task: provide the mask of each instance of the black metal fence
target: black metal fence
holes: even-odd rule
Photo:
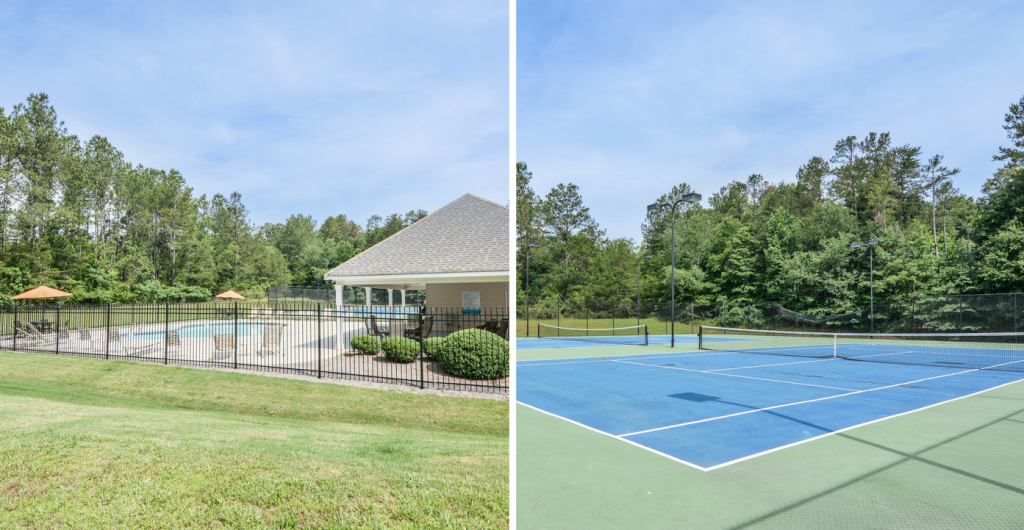
[[[319,304],[277,304],[277,308],[257,303],[218,302],[170,304],[21,306],[0,308],[0,350],[92,357],[192,366],[205,366],[291,373],[418,386],[422,388],[506,393],[508,389],[508,311],[503,309],[485,310],[478,314],[464,314],[461,309],[422,309],[414,313],[361,308],[341,310]],[[481,380],[444,371],[436,340],[467,329],[477,329],[466,340],[478,341],[489,359],[505,363],[499,377]],[[377,346],[367,349],[365,339],[353,339],[360,336],[375,337]]]
[[[1024,331],[1024,293],[993,294],[938,295],[913,297],[876,298],[872,308],[870,304],[854,309],[837,307],[829,311],[784,306],[769,302],[725,302],[710,304],[677,303],[675,309],[675,333],[694,333],[700,325],[772,330],[898,333],[947,332],[951,333],[1010,332]],[[525,298],[517,301],[517,335],[525,337],[527,318],[534,327],[538,323],[570,327],[615,327],[646,324],[651,334],[667,334],[671,331],[672,307],[670,303],[542,299],[530,299],[528,315]]]

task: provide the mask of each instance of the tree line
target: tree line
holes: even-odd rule
[[[922,147],[898,143],[887,133],[870,133],[860,138],[850,136],[837,141],[831,154],[813,157],[796,171],[794,181],[771,184],[759,173],[729,183],[710,196],[707,205],[681,203],[676,215],[676,302],[776,302],[792,309],[821,314],[849,312],[865,306],[869,293],[871,250],[866,246],[851,249],[850,244],[879,240],[873,248],[875,297],[917,296],[933,294],[1017,292],[1024,290],[1024,97],[1003,117],[1010,147],[999,147],[994,159],[1004,163],[984,184],[979,200],[965,195],[956,185],[961,172],[946,162],[941,154],[926,154]],[[650,210],[641,228],[643,241],[608,238],[585,206],[579,186],[560,183],[542,197],[531,188],[532,173],[522,161],[517,166],[517,272],[520,300],[525,294],[527,243],[540,245],[530,249],[530,296],[534,298],[635,301],[639,287],[641,301],[666,302],[671,298],[671,209]],[[672,204],[693,189],[684,181],[667,190],[654,202]]]
[[[97,135],[85,141],[67,131],[45,93],[39,93],[6,111],[0,106],[0,303],[31,287],[45,284],[73,293],[76,302],[120,302],[166,300],[208,300],[214,294],[231,288],[246,295],[263,296],[270,285],[311,286],[319,275],[428,214],[423,209],[382,217],[374,214],[363,227],[340,213],[319,223],[307,215],[294,215],[280,223],[253,224],[239,193],[194,196],[181,172],[133,165],[106,138]]]

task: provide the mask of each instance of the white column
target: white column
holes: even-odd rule
[[[393,313],[393,289],[389,288],[387,289],[388,295],[388,303],[389,313]]]
[[[407,290],[403,289],[399,292],[401,292],[401,305],[403,314],[405,313],[406,301],[406,291]]]
[[[367,315],[368,317],[370,315],[371,307],[371,295],[372,287],[364,287],[365,297],[366,301]]]
[[[343,294],[344,284],[337,281],[335,282],[336,298],[336,311],[335,315],[336,323],[336,338],[334,344],[334,348],[337,350],[343,350],[343,324],[341,316],[341,311],[343,311]]]

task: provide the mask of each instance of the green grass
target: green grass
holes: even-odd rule
[[[702,472],[528,408],[517,406],[517,526],[534,529],[611,528],[789,529],[912,529],[1019,528],[1024,516],[1024,452],[1020,451],[1024,432],[1024,386],[1024,381],[965,399],[855,429],[708,472]],[[668,352],[665,346],[621,348],[595,347],[520,351],[518,360]],[[694,349],[694,345],[677,345],[676,351]]]
[[[508,401],[415,394],[258,376],[100,360],[28,354],[0,353],[0,527],[149,528],[487,528],[508,526]]]

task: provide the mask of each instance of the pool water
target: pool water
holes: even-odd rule
[[[211,337],[215,334],[232,334],[236,328],[234,322],[227,323],[213,323],[193,324],[171,329],[170,331],[177,331],[180,338]],[[241,337],[257,335],[262,335],[264,325],[282,325],[280,324],[248,323],[238,322],[236,336]],[[162,330],[135,332],[133,338],[144,340],[164,339],[166,333]]]

